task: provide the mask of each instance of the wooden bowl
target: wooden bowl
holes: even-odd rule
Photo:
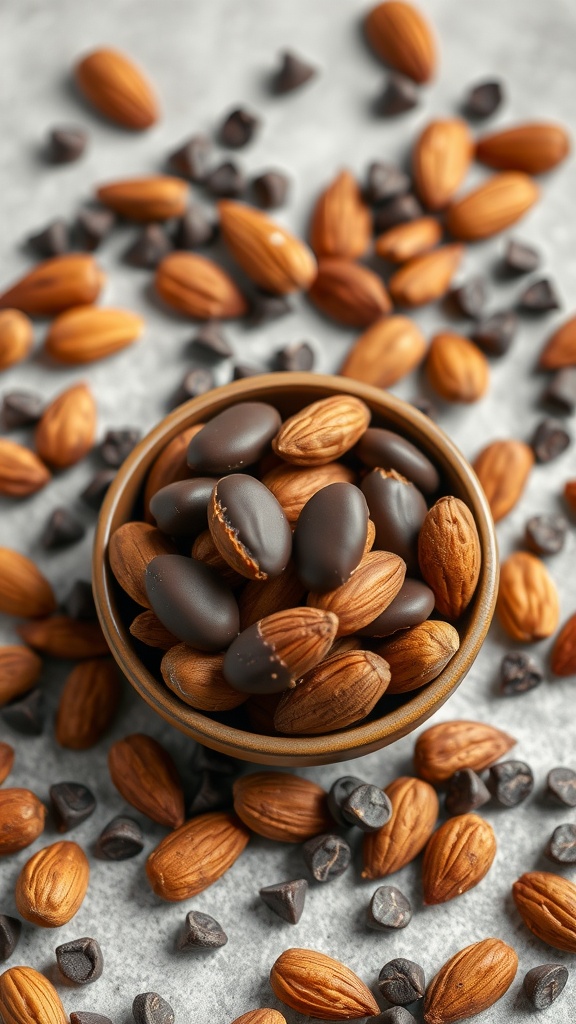
[[[169,723],[206,746],[241,759],[269,765],[299,766],[339,762],[372,752],[411,732],[437,711],[465,678],[485,637],[493,615],[498,583],[498,552],[491,513],[478,480],[470,465],[442,429],[412,406],[385,391],[348,378],[285,372],[252,377],[217,388],[177,408],[140,442],[122,466],[108,492],[100,514],[93,553],[93,581],[96,605],[101,625],[115,660],[136,691]],[[422,449],[441,471],[444,492],[454,494],[466,503],[474,516],[480,538],[482,565],[476,594],[458,626],[462,643],[458,651],[437,678],[414,694],[402,695],[403,703],[380,717],[331,734],[298,738],[263,735],[213,719],[185,704],[164,685],[159,672],[146,666],[138,652],[142,648],[129,633],[131,617],[122,612],[124,597],[109,568],[107,549],[110,536],[120,525],[142,515],[137,510],[146,477],[157,456],[172,438],[193,424],[205,421],[238,401],[259,400],[274,404],[284,417],[317,400],[346,392],[363,400],[373,411],[372,425],[382,425],[398,431]]]

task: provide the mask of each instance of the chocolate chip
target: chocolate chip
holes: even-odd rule
[[[232,806],[233,801],[232,790],[233,778],[218,771],[207,769],[203,769],[197,772],[192,784],[192,792],[187,807],[187,813],[189,817],[213,811],[222,810]]]
[[[190,768],[195,772],[207,770],[233,778],[240,774],[243,768],[243,763],[230,756],[204,746],[196,742],[194,750],[190,759]]]
[[[257,204],[265,209],[272,209],[280,207],[285,204],[290,184],[290,180],[287,175],[280,171],[272,170],[263,173],[255,178],[252,183],[252,187]]]
[[[503,99],[503,89],[501,83],[496,80],[488,80],[470,88],[465,98],[463,106],[464,113],[470,118],[475,119],[483,119],[492,115],[498,108],[501,104]]]
[[[558,864],[572,864],[576,863],[576,825],[569,823],[558,826],[554,831],[546,847],[545,854],[548,859]]]
[[[328,796],[328,808],[335,821],[341,826],[348,827],[349,823],[344,817],[341,810],[343,804],[348,798],[351,793],[360,786],[364,785],[363,780],[352,776],[345,776],[336,780],[331,787]]]
[[[19,941],[22,927],[20,920],[4,914],[0,914],[0,963],[8,960],[14,951]]]
[[[76,543],[84,537],[86,531],[83,523],[68,509],[64,507],[55,509],[51,514],[44,528],[41,538],[41,545],[48,550],[62,549]]]
[[[219,140],[222,145],[231,148],[242,148],[250,142],[259,128],[261,123],[259,119],[250,112],[243,108],[237,108],[226,117],[219,130]]]
[[[113,212],[103,207],[86,206],[80,210],[77,216],[76,228],[79,239],[80,247],[88,251],[95,251],[108,236],[115,226],[116,218]]]
[[[488,788],[498,803],[505,807],[510,808],[514,807],[525,801],[532,791],[534,783],[533,773],[527,764],[518,760],[509,760],[492,765],[489,772]]]
[[[395,1005],[400,1006],[416,1001],[424,996],[426,987],[424,971],[421,966],[410,960],[403,958],[395,958],[383,966],[380,972],[378,980],[378,989],[387,1001]]]
[[[121,861],[133,858],[143,851],[144,845],[144,838],[139,823],[130,817],[122,816],[117,816],[110,821],[101,832],[95,844],[95,850],[96,856],[102,859],[113,861]]]
[[[70,1020],[71,1024],[112,1024],[111,1019],[100,1014],[86,1011],[78,1011],[70,1013]]]
[[[201,325],[198,329],[192,340],[192,344],[195,348],[199,348],[206,354],[218,359],[227,358],[233,355],[233,350],[221,324],[216,321],[210,321]]]
[[[233,380],[239,380],[248,378],[262,374],[264,372],[262,368],[251,364],[241,363],[236,363],[233,368]]]
[[[212,371],[204,367],[198,367],[186,373],[182,381],[176,400],[176,404],[180,404],[198,396],[208,392],[215,387],[215,379]]]
[[[107,431],[100,445],[99,450],[101,457],[108,467],[119,468],[141,439],[142,433],[139,428],[126,427],[124,428],[112,428]]]
[[[547,779],[547,795],[556,802],[569,807],[576,807],[576,772],[571,769],[562,767],[553,768],[548,774]]]
[[[116,475],[115,469],[109,468],[99,470],[80,494],[80,498],[91,508],[98,511],[100,508],[108,490]]]
[[[317,69],[292,51],[284,51],[280,56],[281,63],[278,71],[274,74],[272,82],[272,91],[277,94],[285,94],[299,88],[318,74]]]
[[[396,165],[380,162],[372,162],[369,166],[363,192],[365,201],[371,205],[379,205],[403,195],[409,191],[411,183],[409,177]]]
[[[177,249],[186,250],[193,250],[211,244],[215,239],[217,232],[217,225],[204,207],[197,203],[192,203],[178,223],[174,235],[174,244]]]
[[[410,400],[410,404],[432,420],[436,420],[438,415],[438,411],[434,403],[424,396],[416,396]]]
[[[535,313],[547,312],[561,308],[561,302],[553,284],[549,279],[544,278],[532,283],[519,297],[517,305],[520,311]]]
[[[532,655],[521,652],[509,652],[502,660],[500,669],[501,683],[501,691],[506,697],[524,693],[540,685],[544,678],[541,666]]]
[[[561,411],[571,414],[576,410],[576,366],[569,366],[561,369],[556,372],[552,378],[545,392],[543,397],[545,401],[554,403],[559,406]]]
[[[315,356],[314,349],[307,341],[291,343],[276,353],[275,362],[275,368],[279,371],[308,371],[312,370],[315,360]]]
[[[341,805],[341,814],[347,824],[354,825],[364,832],[375,832],[388,822],[392,814],[392,806],[389,798],[382,789],[373,785],[363,783],[351,792]]]
[[[569,446],[571,442],[571,435],[561,421],[551,418],[545,418],[536,427],[531,443],[537,462],[542,464],[550,462],[561,455]]]
[[[132,1005],[132,1012],[136,1024],[174,1024],[175,1017],[173,1009],[166,1000],[156,993],[144,993],[136,996]]]
[[[252,299],[249,319],[252,325],[257,326],[271,322],[293,312],[293,307],[289,299],[285,296],[278,296],[265,293],[266,292],[256,291]]]
[[[448,297],[449,302],[454,309],[460,314],[465,317],[476,319],[480,316],[486,303],[487,297],[486,280],[481,276],[477,276],[472,278],[450,291]]]
[[[525,529],[525,540],[530,550],[540,555],[551,555],[556,554],[563,548],[569,524],[563,516],[554,514],[545,514],[532,517],[527,521]]]
[[[508,351],[516,333],[518,321],[516,315],[511,311],[502,311],[479,321],[474,327],[470,335],[473,341],[488,354],[494,356],[502,356]]]
[[[377,209],[374,218],[374,228],[377,235],[399,224],[409,222],[423,216],[423,210],[417,198],[411,193],[398,196]]]
[[[398,72],[390,72],[388,76],[382,93],[375,103],[375,112],[382,116],[388,117],[399,115],[415,108],[419,102],[419,89],[414,81]]]
[[[27,244],[37,255],[47,258],[64,254],[70,250],[70,240],[68,226],[62,218],[57,218],[40,231],[28,237]]]
[[[94,982],[102,975],[104,964],[102,953],[99,943],[93,938],[86,937],[70,941],[57,947],[55,951],[57,963],[60,971],[67,980],[78,985],[82,985]]]
[[[81,620],[94,620],[97,616],[91,582],[80,580],[76,580],[63,603],[63,608],[67,615],[74,619]]]
[[[59,126],[50,130],[47,141],[46,156],[49,161],[56,164],[69,163],[78,159],[85,151],[88,140],[88,134],[84,129],[77,126]]]
[[[200,184],[204,182],[207,175],[213,149],[210,139],[206,135],[198,134],[191,137],[168,157],[168,164],[171,170],[190,180],[195,183]]]
[[[448,781],[445,803],[447,814],[454,815],[466,814],[476,810],[490,800],[491,795],[480,776],[470,768],[465,768],[455,772]]]
[[[530,969],[525,976],[523,982],[524,991],[529,1001],[536,1010],[545,1010],[556,1000],[563,990],[568,979],[568,970],[564,965],[554,964],[547,964]]]
[[[207,188],[211,195],[220,198],[238,198],[244,193],[246,186],[246,181],[243,173],[237,165],[237,164],[231,161],[225,161],[213,170],[206,176],[205,183]]]
[[[405,1007],[399,1006],[392,1006],[381,1013],[378,1017],[378,1024],[416,1024],[416,1019]]]
[[[407,897],[395,886],[384,885],[376,889],[371,899],[367,914],[367,925],[376,930],[401,929],[408,925],[412,917],[412,907]]]
[[[282,919],[292,924],[297,924],[302,915],[308,887],[308,883],[304,878],[275,884],[264,887],[259,890],[260,897],[269,908]]]
[[[23,697],[14,701],[0,709],[0,714],[6,723],[17,732],[23,735],[37,736],[43,732],[45,715],[45,708],[44,693],[38,686]]]
[[[4,394],[2,404],[2,419],[4,426],[7,430],[28,426],[36,423],[42,414],[44,406],[44,401],[41,395],[32,391],[16,390]]]
[[[125,263],[135,267],[146,269],[155,269],[160,261],[172,250],[172,244],[164,227],[156,223],[151,223],[144,226],[125,252],[123,258]]]
[[[506,267],[510,272],[520,275],[535,271],[540,265],[541,260],[540,253],[532,246],[514,239],[510,239],[507,245],[504,258]]]
[[[228,942],[228,937],[218,922],[212,916],[196,911],[189,911],[186,916],[184,928],[176,943],[177,951],[194,952],[205,952],[220,948]]]
[[[96,808],[96,800],[90,789],[82,784],[70,782],[62,782],[51,786],[49,791],[52,810],[58,831],[62,833],[70,831],[88,819],[94,812]]]
[[[338,877],[346,871],[351,862],[351,849],[348,843],[340,836],[333,834],[325,834],[313,838],[304,843],[302,848],[305,864],[315,880],[324,883]]]

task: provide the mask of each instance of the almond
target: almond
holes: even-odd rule
[[[214,540],[208,529],[198,535],[192,546],[191,553],[192,558],[205,563],[217,571],[220,576],[232,587],[237,587],[245,583],[245,578],[228,564],[216,547]]]
[[[113,744],[108,753],[108,765],[112,781],[124,799],[142,813],[168,828],[178,828],[184,822],[184,796],[181,783],[174,763],[169,753],[152,737],[142,734],[133,734]]]
[[[493,862],[496,852],[496,840],[493,828],[488,822],[476,814],[469,813],[455,816],[442,824],[431,836],[426,847],[423,863],[423,888],[425,905],[444,903],[466,892],[477,885],[485,877]]]
[[[319,263],[317,275],[308,292],[309,299],[325,315],[343,325],[357,327],[366,327],[391,311],[392,305],[384,283],[380,277],[367,267],[343,259],[331,258],[323,258]]]
[[[29,618],[35,618],[48,615],[56,609],[56,599],[51,585],[31,559],[9,548],[1,547],[0,552],[0,612],[14,616]]]
[[[75,464],[87,455],[94,445],[95,440],[97,415],[95,402],[92,393],[86,384],[80,383],[69,388],[62,393],[47,406],[36,428],[35,435],[35,443],[38,454],[46,462],[58,469],[63,469]]]
[[[18,309],[5,308],[0,311],[0,371],[4,370],[26,358],[30,351],[33,343],[33,325],[29,318]]]
[[[440,613],[450,619],[458,619],[468,606],[475,592],[481,568],[481,550],[477,528],[470,509],[459,499],[452,496],[446,496],[439,499],[428,512],[420,531],[418,541],[418,557],[420,569],[425,580],[434,592],[436,608]]]
[[[549,338],[540,355],[539,364],[543,369],[552,370],[561,369],[565,367],[576,366],[576,316],[571,318],[559,327]]]
[[[144,504],[147,521],[150,521],[149,505],[151,497],[159,490],[170,483],[189,478],[190,474],[186,459],[189,442],[205,424],[195,424],[175,436],[159,453],[151,468],[146,481],[144,495]]]
[[[111,658],[100,658],[86,660],[75,666],[67,678],[60,696],[55,726],[56,741],[64,748],[75,750],[85,750],[94,746],[110,727],[116,713],[121,692],[119,675],[115,664]]]
[[[509,988],[517,972],[518,958],[514,950],[500,939],[486,938],[465,948],[454,955],[435,976],[427,988],[424,1007],[424,1019],[427,1024],[451,1024],[478,1014],[492,1006]]]
[[[426,342],[418,326],[407,317],[395,315],[378,320],[358,337],[348,354],[340,370],[340,375],[364,382],[380,388],[388,388],[416,368],[422,360],[426,351]]]
[[[218,712],[234,709],[247,700],[247,694],[238,691],[229,686],[222,673],[223,655],[214,655],[197,652],[184,643],[177,643],[164,655],[161,665],[162,676],[169,689],[188,705],[201,711]]]
[[[32,316],[51,316],[71,307],[96,302],[105,280],[105,276],[91,255],[76,253],[51,258],[43,261],[22,277],[0,296],[0,308],[13,307]]]
[[[15,899],[18,911],[24,919],[40,927],[51,928],[59,927],[71,920],[79,910],[87,891],[90,871],[86,855],[76,842],[59,841],[39,851],[29,859],[22,869],[16,882]]]
[[[386,0],[373,8],[366,17],[364,25],[368,41],[378,56],[385,62],[419,83],[427,82],[435,73],[437,60],[436,45],[431,29],[427,21],[418,9],[404,0]]]
[[[551,665],[553,673],[558,676],[565,676],[576,675],[576,612],[566,622],[555,640],[551,657]]]
[[[420,779],[409,777],[399,777],[384,789],[392,804],[392,815],[387,824],[377,831],[364,835],[362,877],[370,879],[382,878],[399,870],[414,859],[425,846],[436,825],[439,812],[438,796],[432,786]]]
[[[576,479],[567,481],[564,487],[564,497],[571,511],[576,513]]]
[[[425,206],[432,210],[442,210],[453,197],[467,174],[473,155],[473,141],[467,123],[459,118],[433,120],[425,128],[417,140],[412,155],[412,169],[416,189]]]
[[[146,645],[163,650],[168,650],[173,646],[179,643],[178,639],[166,629],[166,628],[152,611],[147,610],[142,612],[133,620],[129,630],[133,637]]]
[[[377,647],[376,652],[389,663],[391,674],[391,679],[388,689],[388,693],[405,693],[419,688],[437,677],[458,650],[460,645],[460,639],[457,630],[447,622],[433,620],[429,620],[399,633]]]
[[[482,450],[473,463],[473,467],[479,479],[489,504],[494,521],[497,522],[506,516],[519,501],[534,463],[534,454],[532,448],[523,442],[512,440],[498,440],[491,443]]]
[[[49,980],[31,967],[11,967],[0,976],[0,1016],[6,1024],[67,1024],[68,1019],[56,990]]]
[[[8,743],[0,742],[0,786],[6,779],[12,770],[15,757],[15,751]]]
[[[138,338],[144,326],[143,318],[131,312],[119,309],[107,309],[90,306],[80,306],[66,311],[58,316],[52,323],[45,342],[45,350],[49,356],[60,362],[75,365],[89,363],[111,355],[130,345]]]
[[[463,246],[454,244],[442,246],[426,254],[414,257],[393,274],[389,281],[390,294],[394,302],[402,306],[415,307],[435,301],[445,295],[462,258]]]
[[[171,218],[184,216],[188,202],[189,190],[188,184],[180,178],[160,175],[115,181],[97,188],[96,194],[100,202],[121,216],[131,220],[149,222],[163,221]]]
[[[556,587],[543,562],[529,552],[519,551],[513,553],[501,566],[499,589],[497,603],[497,611],[501,624],[510,637],[519,641],[531,643],[548,637],[557,630],[559,619],[559,600]]]
[[[9,788],[0,790],[0,856],[12,854],[28,846],[37,839],[44,829],[46,809],[39,799],[30,790],[21,788]]]
[[[260,211],[244,204],[223,200],[218,205],[220,230],[225,243],[235,260],[247,275],[262,289],[277,294],[286,294],[300,289],[307,290],[315,279],[317,268],[313,254],[306,245]]]
[[[110,654],[109,649],[98,622],[80,621],[66,615],[57,615],[26,623],[18,627],[18,632],[24,642],[36,650],[55,658],[63,658],[75,660],[81,660]]]
[[[477,722],[462,720],[454,720],[433,725],[420,734],[415,745],[414,758],[415,768],[419,776],[434,784],[443,783],[457,771],[463,768],[471,768],[478,773],[493,764],[517,742],[508,734],[492,726]]]
[[[147,877],[154,892],[163,899],[174,902],[188,899],[203,891],[220,878],[235,862],[248,844],[249,832],[235,816],[227,812],[213,812],[197,816],[167,836],[149,855],[146,866]]]
[[[476,144],[476,158],[494,169],[503,170],[521,171],[531,175],[547,172],[563,161],[570,151],[570,139],[564,128],[559,125],[548,122],[530,122],[496,132],[480,138]]]
[[[5,438],[0,438],[0,494],[12,497],[26,497],[43,488],[51,478],[51,474],[49,470],[34,452],[23,446]]]
[[[145,584],[145,571],[148,564],[157,556],[163,554],[174,554],[178,552],[173,542],[157,529],[149,524],[141,522],[128,522],[117,528],[111,536],[108,547],[108,556],[111,569],[119,585],[136,603],[146,608],[150,607]]]
[[[320,466],[335,460],[352,448],[368,427],[371,416],[369,408],[359,399],[349,395],[340,396],[336,395],[310,404],[284,421],[273,443],[273,449],[282,459],[294,465],[309,466]]]
[[[377,237],[375,244],[375,251],[380,258],[395,263],[403,263],[413,258],[429,251],[439,244],[442,237],[442,227],[434,217],[421,217],[414,220],[396,225]]]
[[[195,253],[183,252],[175,252],[167,255],[160,262],[157,268],[155,278],[155,288],[161,299],[170,307],[187,316],[202,320],[238,318],[244,316],[248,310],[247,302],[235,283],[227,273],[211,260]]]
[[[38,679],[42,668],[42,663],[39,657],[30,649],[22,645],[5,645],[0,650],[0,707],[17,697],[27,692],[34,686]]]
[[[256,694],[250,695],[244,707],[249,721],[250,727],[254,732],[266,735],[276,735],[276,731],[274,725],[274,715],[281,697],[280,693],[269,693],[265,694]]]
[[[259,835],[281,842],[300,843],[323,832],[332,830],[333,823],[327,808],[325,790],[315,783],[292,774],[272,771],[263,771],[242,776],[233,783],[234,810],[247,827]]]
[[[446,331],[438,334],[432,339],[426,362],[426,372],[432,388],[445,400],[455,402],[474,403],[488,391],[490,370],[487,358],[470,340],[456,333]]]
[[[323,487],[336,482],[354,482],[355,478],[353,471],[339,462],[332,462],[320,466],[298,467],[283,463],[275,467],[263,476],[262,481],[271,491],[281,505],[290,524],[295,525],[302,509],[309,499]],[[262,584],[258,584],[258,590],[262,590]]]
[[[528,175],[518,172],[504,172],[494,176],[471,192],[449,206],[446,216],[446,228],[453,236],[464,241],[477,241],[491,236],[504,230],[516,222],[532,207],[539,197],[538,187]]]
[[[240,610],[240,627],[242,631],[254,623],[277,612],[284,611],[297,606],[304,596],[305,590],[298,577],[293,563],[289,562],[287,567],[281,575],[263,582],[257,581],[248,582],[239,596],[238,602]]]
[[[89,53],[77,63],[74,72],[76,84],[86,98],[99,112],[109,119],[127,128],[140,130],[148,128],[158,120],[159,114],[157,98],[151,85],[141,69],[126,54],[111,48],[100,48]]]
[[[306,1016],[326,1020],[348,1020],[378,1015],[380,1010],[370,990],[350,968],[325,954],[309,949],[292,948],[284,951],[275,962],[270,973],[270,984],[275,996],[289,1007]]]
[[[286,1020],[280,1012],[276,1010],[267,1008],[260,1009],[249,1011],[234,1020],[231,1024],[286,1024]]]
[[[370,210],[363,201],[361,191],[353,175],[349,171],[345,170],[340,173],[318,199],[313,212],[310,239],[312,248],[318,258],[331,257],[353,260],[362,256],[370,244],[372,229]]]
[[[365,555],[357,568],[346,583],[331,591],[324,593],[310,593],[308,597],[308,606],[332,612],[338,617],[339,622],[337,636],[355,633],[371,622],[389,605],[399,592],[405,577],[406,569],[405,562],[398,556],[390,552],[376,550]]]
[[[554,873],[536,871],[523,874],[513,885],[512,892],[517,909],[527,927],[542,941],[555,948],[571,953],[576,953],[576,884]]]

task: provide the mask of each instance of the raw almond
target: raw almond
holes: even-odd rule
[[[468,606],[475,592],[481,570],[481,553],[479,536],[473,516],[466,504],[454,496],[444,496],[437,501],[428,512],[420,531],[418,541],[418,558],[420,569],[425,580],[434,592],[436,610],[449,619],[458,619]]]
[[[283,463],[275,467],[263,476],[262,481],[272,492],[281,505],[290,524],[295,525],[302,509],[308,500],[322,488],[336,482],[354,482],[355,478],[354,472],[348,467],[336,461],[321,466],[299,467]],[[259,583],[258,590],[262,590],[263,584]]]
[[[5,438],[0,438],[0,494],[12,497],[26,497],[43,488],[51,478],[51,474],[49,470],[36,454],[26,447]]]
[[[263,582],[257,581],[248,582],[239,596],[238,602],[240,611],[240,627],[242,631],[254,623],[274,613],[296,607],[304,597],[305,589],[298,577],[293,563],[289,562],[287,567],[281,575]]]
[[[136,639],[149,646],[164,650],[168,650],[173,646],[179,643],[178,639],[166,629],[166,628],[152,611],[147,610],[140,613],[132,622],[129,630],[131,635]]]
[[[376,652],[389,663],[391,674],[391,679],[388,689],[388,693],[405,693],[419,688],[437,677],[458,650],[460,645],[460,639],[457,631],[451,624],[442,621],[428,620],[405,631],[400,632],[377,647]]]
[[[12,770],[15,757],[15,751],[8,743],[0,742],[0,786],[6,779]]]
[[[10,967],[0,977],[0,1016],[6,1024],[67,1024],[68,1020],[57,991],[48,979],[30,967]]]
[[[152,737],[142,734],[133,734],[113,744],[108,753],[108,765],[112,781],[124,799],[142,813],[168,828],[178,828],[184,822],[184,794],[176,768],[170,754]]]
[[[306,1016],[326,1020],[348,1020],[379,1015],[380,1010],[370,990],[350,968],[325,954],[309,949],[291,948],[284,951],[275,962],[270,973],[270,984],[275,996],[289,1007]]]
[[[434,784],[443,783],[457,771],[463,768],[471,768],[478,773],[493,764],[517,742],[511,736],[492,726],[483,723],[463,720],[454,720],[433,725],[421,733],[416,742],[414,754],[414,762],[416,771],[419,776]]]
[[[5,645],[0,650],[0,707],[30,690],[38,680],[42,667],[41,659],[31,650],[23,645]]]
[[[445,401],[473,403],[483,396],[488,389],[490,376],[489,365],[486,356],[469,340],[461,335],[446,331],[438,334],[432,339],[426,362],[426,373],[432,387]]]
[[[233,783],[234,810],[248,828],[260,835],[280,842],[299,843],[331,829],[333,824],[327,807],[325,790],[315,783],[292,774],[272,771],[264,771],[241,776]]]
[[[543,562],[535,556],[527,552],[519,551],[513,553],[501,566],[499,589],[497,603],[497,611],[501,624],[510,637],[519,641],[531,643],[548,637],[557,630],[559,619],[559,601],[556,587]]]
[[[246,205],[222,199],[218,205],[220,230],[225,243],[235,260],[247,275],[262,289],[277,294],[285,294],[302,289],[307,290],[313,282],[317,271],[316,262],[310,249],[300,240],[260,211]]]
[[[24,624],[18,627],[18,632],[24,642],[34,649],[52,657],[80,660],[109,654],[109,649],[98,622],[80,621],[65,615],[57,615]]]
[[[432,786],[420,779],[409,777],[399,777],[384,789],[392,804],[392,815],[387,824],[377,831],[364,835],[362,877],[370,879],[382,878],[399,870],[414,859],[426,845],[435,827],[439,812],[438,796]]]
[[[534,454],[532,448],[523,442],[512,440],[498,440],[491,443],[482,450],[473,463],[473,467],[479,479],[489,504],[494,521],[497,522],[506,516],[519,501],[534,463]]]
[[[554,370],[566,367],[576,366],[576,316],[571,318],[559,327],[551,336],[546,343],[540,355],[539,364],[543,369]]]
[[[438,972],[427,988],[424,1007],[424,1019],[427,1024],[451,1024],[483,1012],[500,999],[509,988],[517,972],[518,958],[513,948],[497,938],[486,938],[459,951]]]
[[[165,683],[184,703],[198,710],[213,712],[219,712],[233,709],[243,703],[247,698],[247,694],[238,691],[229,686],[222,674],[223,655],[214,655],[202,653],[194,650],[184,643],[178,643],[164,655],[161,665],[161,673]]]
[[[406,564],[400,557],[390,552],[376,550],[365,555],[357,568],[344,585],[325,593],[310,593],[308,597],[308,606],[332,612],[338,617],[338,636],[353,634],[371,622],[384,611],[400,591],[406,572]]]
[[[473,155],[473,141],[467,123],[460,118],[437,119],[427,125],[417,140],[412,155],[412,169],[416,189],[425,206],[432,210],[442,210],[453,197],[467,174]]]
[[[348,170],[341,171],[330,185],[317,200],[312,217],[310,241],[317,258],[332,257],[353,260],[362,256],[370,244],[372,229],[370,209],[364,203],[357,181]]]
[[[308,292],[309,299],[322,313],[341,324],[356,327],[366,327],[391,311],[392,305],[384,283],[380,277],[367,267],[347,260],[334,258],[324,258],[319,261],[318,273]]]
[[[242,853],[249,841],[249,832],[235,816],[227,812],[212,812],[195,817],[167,836],[149,855],[146,866],[147,877],[154,892],[163,899],[174,902],[188,899],[207,889],[230,868]]]
[[[0,371],[4,370],[26,358],[30,351],[33,343],[33,326],[28,316],[17,309],[7,308],[0,310]]]
[[[576,612],[567,620],[556,639],[552,650],[551,661],[551,665],[553,673],[558,676],[565,676],[576,675]]]
[[[359,336],[348,354],[340,370],[340,375],[361,381],[382,388],[388,388],[416,368],[422,360],[426,351],[426,342],[418,326],[405,316],[393,315],[378,320]]]
[[[385,62],[419,83],[427,82],[435,73],[437,60],[436,45],[431,29],[427,21],[418,9],[404,0],[386,0],[373,8],[366,17],[364,25],[368,41],[378,56]]]
[[[37,839],[44,829],[46,809],[39,799],[30,790],[21,788],[8,788],[0,790],[0,856],[12,854],[28,846]]]
[[[368,427],[371,416],[370,410],[363,401],[350,395],[335,395],[310,404],[284,421],[273,443],[273,449],[282,459],[294,465],[307,466],[320,466],[335,460],[352,448]]]
[[[192,545],[191,554],[192,558],[205,563],[217,571],[222,578],[232,587],[237,587],[241,585],[245,582],[245,578],[228,564],[217,549],[210,531],[207,529],[198,535]]]
[[[76,463],[86,456],[93,446],[95,441],[97,415],[95,402],[92,393],[86,384],[80,383],[69,388],[62,393],[47,406],[36,428],[35,435],[35,443],[38,454],[44,461],[58,469],[66,468]]]
[[[39,851],[29,859],[22,869],[16,882],[15,899],[18,912],[26,920],[38,926],[48,928],[60,927],[72,919],[79,910],[87,891],[90,871],[87,858],[83,850],[75,842],[59,841]]]
[[[403,263],[413,258],[429,251],[439,244],[442,237],[442,229],[438,221],[433,217],[421,217],[414,220],[396,225],[379,236],[375,242],[375,251],[380,258],[396,263]]]
[[[48,615],[56,609],[56,599],[51,585],[32,560],[20,553],[9,548],[1,547],[0,552],[0,613],[27,618],[36,618]]]
[[[522,171],[530,175],[547,172],[563,161],[570,151],[570,139],[566,131],[559,125],[548,122],[530,122],[511,128],[502,130],[480,138],[476,145],[476,158],[494,169]]]
[[[441,825],[431,836],[425,850],[423,864],[423,892],[425,905],[444,903],[466,892],[477,885],[485,877],[493,862],[496,852],[496,839],[492,826],[477,814],[468,813],[452,817]]]
[[[286,1024],[286,1020],[280,1012],[276,1010],[267,1008],[260,1009],[249,1011],[234,1020],[231,1024]]]
[[[542,941],[555,948],[571,953],[576,953],[576,884],[554,873],[536,871],[523,874],[513,885],[513,897],[517,908],[526,926]]]
[[[178,553],[172,541],[157,529],[149,524],[141,522],[128,522],[117,528],[111,536],[108,547],[108,555],[110,566],[118,584],[136,603],[146,608],[150,607],[145,585],[145,571],[148,564],[158,555]]]
[[[538,187],[529,176],[520,172],[505,172],[495,175],[486,182],[449,206],[446,216],[446,227],[450,234],[463,241],[474,241],[484,239],[502,231],[518,221],[534,204],[539,197]]]
[[[180,217],[185,213],[188,201],[189,191],[188,184],[180,178],[160,175],[115,181],[97,188],[96,193],[100,202],[121,216],[131,220],[150,222],[164,221],[171,218]]]
[[[248,309],[246,300],[231,277],[213,261],[196,253],[182,252],[175,252],[167,255],[160,262],[157,268],[155,278],[155,288],[161,299],[172,308],[187,316],[203,320],[236,318],[244,316]]]
[[[175,436],[161,451],[153,463],[147,478],[144,493],[144,504],[147,521],[153,521],[149,511],[150,498],[159,490],[170,483],[189,478],[190,474],[186,459],[189,442],[205,424],[195,424]]]
[[[103,115],[114,122],[130,129],[139,130],[148,128],[158,120],[159,114],[157,98],[151,85],[144,73],[126,54],[112,48],[100,48],[89,53],[76,64],[74,75],[76,83],[87,100]]]
[[[415,307],[434,301],[445,295],[449,288],[453,277],[461,262],[464,248],[460,245],[455,244],[442,246],[426,254],[414,257],[393,274],[389,281],[390,294],[394,302],[402,306]]]
[[[140,335],[144,326],[144,320],[139,316],[127,310],[101,308],[90,306],[81,306],[66,311],[58,316],[52,323],[45,342],[45,350],[49,356],[60,362],[75,365],[89,363],[111,355],[133,343]]]
[[[64,748],[75,750],[85,750],[95,746],[111,725],[117,710],[120,696],[120,680],[115,663],[109,658],[87,659],[76,666],[67,677],[60,697],[55,726],[56,741]]]
[[[51,258],[43,261],[22,277],[0,296],[0,309],[13,307],[32,316],[51,316],[71,307],[95,302],[104,284],[105,276],[91,255],[76,253]]]

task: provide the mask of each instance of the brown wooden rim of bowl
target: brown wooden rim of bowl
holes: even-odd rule
[[[99,517],[93,549],[93,581],[96,606],[102,629],[117,663],[141,697],[169,723],[205,745],[243,759],[263,763],[285,765],[329,763],[372,752],[409,733],[439,709],[463,679],[475,659],[488,630],[496,602],[499,570],[497,544],[490,508],[474,470],[446,434],[424,414],[392,394],[349,378],[301,372],[285,372],[251,377],[217,388],[178,407],[140,442],[121,467],[106,496]],[[109,569],[106,554],[114,518],[126,487],[136,470],[149,465],[170,439],[186,427],[192,414],[198,422],[206,411],[210,416],[239,400],[270,400],[269,391],[310,394],[309,402],[335,394],[351,394],[365,401],[376,412],[397,425],[410,424],[410,436],[428,452],[432,446],[438,466],[457,475],[478,528],[482,554],[482,565],[472,615],[459,649],[443,671],[417,695],[398,708],[379,719],[327,735],[297,738],[261,735],[222,724],[184,704],[143,666],[132,647],[129,631],[115,611],[112,589],[116,584]]]

